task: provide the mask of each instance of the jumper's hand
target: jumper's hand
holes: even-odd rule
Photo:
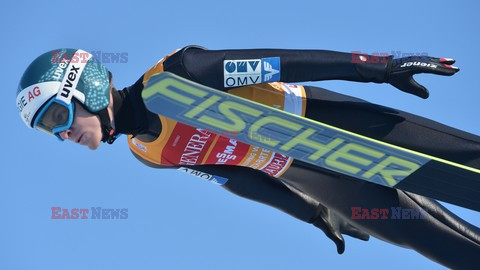
[[[387,82],[391,84],[402,91],[412,94],[425,99],[428,98],[429,94],[428,90],[423,86],[417,83],[412,76],[421,73],[428,73],[446,76],[451,76],[458,72],[459,68],[451,65],[456,61],[450,58],[437,58],[425,56],[412,56],[397,59],[393,59],[387,71]]]
[[[337,248],[337,253],[342,254],[345,249],[345,241],[342,234],[346,234],[361,240],[368,241],[370,236],[366,233],[355,227],[329,209],[324,206],[320,204],[317,210],[317,216],[312,222],[314,226],[321,229],[325,234],[329,238],[336,244]]]

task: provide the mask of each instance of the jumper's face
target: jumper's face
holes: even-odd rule
[[[94,150],[98,148],[100,144],[102,138],[102,134],[99,116],[92,114],[84,109],[79,103],[75,101],[75,110],[73,123],[70,128],[58,134],[65,140],[67,139],[78,144],[88,146],[90,150]]]

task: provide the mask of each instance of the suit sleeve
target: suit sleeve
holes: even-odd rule
[[[287,82],[299,82],[329,80],[344,80],[360,82],[372,82],[381,83],[385,82],[387,67],[391,61],[391,56],[380,57],[368,56],[352,53],[347,53],[324,50],[301,50],[267,49],[229,50],[209,50],[196,46],[189,46],[180,50],[166,60],[164,66],[166,71],[172,72],[193,81],[221,90],[226,90],[230,88],[226,85],[225,80],[228,75],[228,70],[225,65],[232,64],[234,69],[237,60],[259,60],[270,58],[279,58],[279,71],[280,75],[276,81]],[[259,80],[250,80],[247,84],[261,83],[265,81],[263,77]],[[253,61],[250,70],[258,67],[258,63]]]

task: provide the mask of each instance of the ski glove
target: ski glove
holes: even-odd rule
[[[327,237],[331,239],[336,245],[338,254],[342,254],[345,249],[345,242],[342,234],[348,235],[364,241],[369,241],[369,235],[350,224],[344,219],[323,205],[319,204],[317,211],[317,215],[313,219],[312,224],[323,231]]]
[[[387,66],[386,81],[402,91],[412,94],[425,99],[429,97],[429,93],[426,88],[415,81],[412,76],[416,74],[425,73],[429,73],[446,76],[451,76],[458,72],[459,68],[451,65],[456,61],[454,59],[448,58],[437,58],[425,56],[412,56],[396,59],[392,59]]]

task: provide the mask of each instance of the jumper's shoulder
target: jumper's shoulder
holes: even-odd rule
[[[165,71],[171,72],[175,74],[188,79],[193,79],[186,65],[184,60],[186,54],[195,51],[202,50],[206,50],[206,48],[200,46],[194,45],[190,45],[178,50],[167,58],[163,64],[164,70]]]

